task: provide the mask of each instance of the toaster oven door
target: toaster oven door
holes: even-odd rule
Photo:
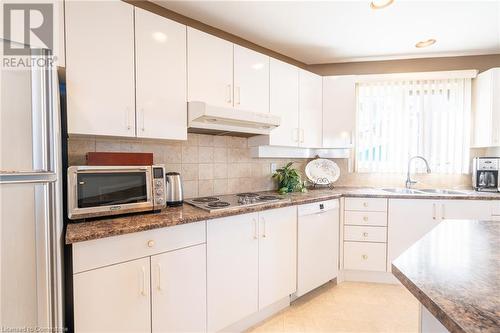
[[[68,172],[69,182],[68,180],[69,190],[68,196],[69,210],[69,218],[76,219],[153,210],[151,167],[71,167]]]

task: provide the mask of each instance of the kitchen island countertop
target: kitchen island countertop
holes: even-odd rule
[[[500,332],[500,222],[490,221],[460,220],[445,220],[437,226],[407,250],[392,263],[392,273],[449,332]]]

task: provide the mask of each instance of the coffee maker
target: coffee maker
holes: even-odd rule
[[[473,167],[472,180],[474,189],[477,191],[500,192],[500,181],[499,177],[500,163],[500,158],[492,157],[477,157],[473,159]]]

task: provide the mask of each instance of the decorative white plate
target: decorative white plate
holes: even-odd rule
[[[327,185],[333,183],[338,180],[340,174],[340,170],[337,164],[331,160],[319,158],[309,162],[306,166],[305,171],[306,175],[311,182],[315,184],[322,185]]]

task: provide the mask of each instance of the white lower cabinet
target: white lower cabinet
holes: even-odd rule
[[[388,258],[387,269],[391,272],[391,262],[395,259],[403,252],[440,222],[438,214],[438,202],[435,200],[421,199],[423,200],[399,199],[389,199],[388,229]]]
[[[258,213],[252,213],[211,220],[207,225],[207,286],[208,308],[208,332],[218,331],[258,310]]]
[[[76,274],[73,279],[74,301],[74,322],[75,332],[146,332],[151,331],[151,324],[150,309],[151,305],[150,290],[150,259],[148,257]]]
[[[481,219],[486,220],[491,219],[493,209],[492,205],[495,201],[477,200],[443,200],[440,203],[440,210],[439,214],[441,219]]]
[[[206,332],[206,262],[205,221],[189,224],[94,240],[73,244],[73,262],[74,322],[75,332]]]
[[[386,270],[386,243],[353,242],[344,242],[344,268],[348,270],[384,271]]]
[[[421,199],[389,199],[388,228],[388,260],[387,267],[390,272],[392,261],[444,219],[482,219],[491,220],[494,216],[494,201],[480,200],[443,200]]]
[[[152,332],[206,332],[206,247],[204,243],[196,246],[157,255],[151,257],[151,266],[152,326]]]
[[[375,271],[386,272],[387,250],[387,212],[388,200],[384,198],[360,198],[345,198],[343,246],[343,267],[345,270],[362,271]]]
[[[259,246],[259,309],[262,309],[271,304],[295,292],[296,288],[297,257],[296,253],[297,243],[297,220],[295,207],[289,207],[285,208],[263,211],[259,213],[259,231],[260,235]]]
[[[295,292],[296,276],[296,207],[287,207],[278,209],[211,220],[207,225],[207,263],[208,331],[212,332],[221,330],[255,313],[260,309],[277,301]]]

